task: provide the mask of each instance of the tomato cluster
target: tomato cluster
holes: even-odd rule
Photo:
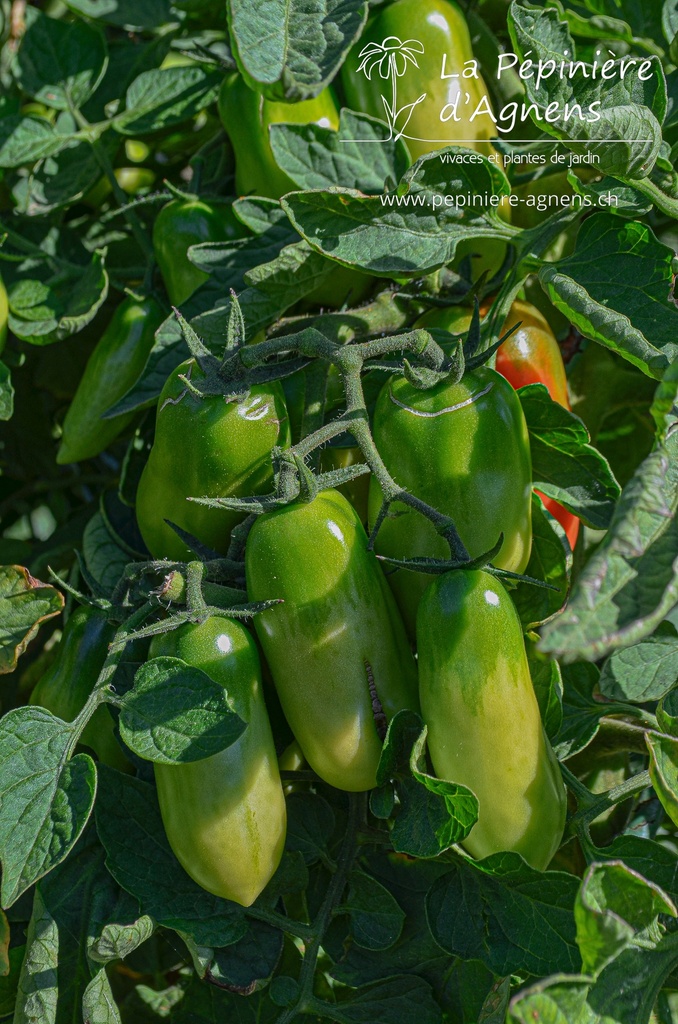
[[[410,559],[450,560],[444,533],[410,503],[389,499],[385,518],[381,483],[374,474],[343,489],[307,495],[256,516],[244,550],[247,597],[252,602],[279,601],[255,616],[253,633],[227,615],[185,624],[153,641],[148,656],[181,658],[225,687],[230,703],[248,726],[240,739],[217,755],[192,763],[154,766],[161,810],[170,845],[187,872],[205,889],[247,906],[257,897],[278,867],[285,840],[285,800],[262,685],[262,657],[304,759],[321,782],[352,793],[373,789],[388,724],[403,709],[420,712],[427,727],[430,758],[438,777],[467,786],[479,799],[479,818],[464,843],[474,857],[514,849],[536,868],[545,869],[563,837],[566,793],[541,719],[530,676],[520,621],[506,586],[486,568],[455,568],[435,573],[394,566]],[[530,558],[532,476],[528,432],[516,387],[544,382],[555,400],[568,407],[566,379],[558,345],[543,316],[527,304],[516,301],[504,326],[522,325],[498,351],[495,370],[488,365],[445,376],[425,389],[398,373],[386,378],[372,411],[370,429],[383,464],[402,491],[453,520],[468,561],[522,574]],[[187,499],[265,495],[275,487],[272,451],[288,449],[296,431],[288,382],[255,383],[229,394],[205,388],[206,370],[195,356],[170,373],[158,402],[154,442],[138,484],[135,518],[151,557],[185,563],[194,558],[190,538],[217,555],[227,555],[233,529],[246,518],[243,511],[214,508]],[[65,420],[58,461],[78,462],[102,452],[129,424],[128,414],[101,419],[137,380],[166,312],[154,297],[128,297],[120,304],[93,353]],[[316,123],[336,130],[339,114],[332,89],[299,104],[275,102],[253,91],[238,72],[226,76],[219,98],[219,112],[235,153],[237,191],[277,199],[295,186],[274,160],[268,127],[279,122]],[[237,240],[248,235],[229,202],[175,198],[159,212],[152,231],[155,256],[170,305],[183,305],[208,277],[186,255],[195,243]],[[55,663],[32,697],[69,721],[81,710],[100,668],[112,631],[101,614],[82,609],[72,616]],[[429,62],[445,52],[462,64],[471,47],[463,17],[447,0],[399,0],[375,14],[358,46],[398,35],[414,16],[423,27]],[[462,138],[484,153],[490,153],[491,120],[449,119],[444,139],[431,143],[433,110],[456,103],[451,86],[440,78],[437,92],[414,107],[409,127],[412,157]],[[355,53],[343,72],[342,85],[349,105],[376,116],[384,115],[378,76],[357,75]],[[369,291],[374,280],[339,267],[335,279],[309,297],[310,304],[338,306]],[[102,759],[129,771],[107,712],[101,708],[82,740]],[[450,306],[424,314],[417,325],[458,335],[468,330],[471,312]],[[362,451],[351,442],[321,452],[321,470],[364,462]],[[544,498],[574,547],[579,523],[572,514]],[[406,79],[414,98],[430,82],[430,70]],[[475,104],[487,95],[482,81],[473,80]],[[0,341],[4,329],[3,294],[0,290]],[[373,551],[364,526],[376,532]]]

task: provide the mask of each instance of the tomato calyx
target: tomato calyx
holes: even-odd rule
[[[376,554],[378,559],[397,568],[434,575],[441,575],[448,572],[457,570],[470,571],[482,570],[501,579],[517,584],[526,583],[544,589],[557,591],[558,588],[543,581],[527,575],[495,567],[491,562],[502,548],[504,538],[502,533],[493,548],[473,559],[463,560],[452,559],[448,560],[425,557],[403,558],[397,558],[381,554]]]

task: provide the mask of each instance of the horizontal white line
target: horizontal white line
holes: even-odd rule
[[[473,139],[452,141],[443,139],[436,140],[414,140],[434,143],[445,142],[449,145],[453,145],[486,143],[491,144],[495,141],[500,141],[512,144],[544,144],[568,146],[572,144],[581,144],[592,145],[600,143],[652,143],[654,139],[636,139],[632,140],[614,139],[570,140],[566,142],[562,140],[533,140],[529,139],[517,140],[483,140]],[[394,140],[365,139],[367,140],[353,139],[341,139],[340,142],[349,143],[383,144]]]

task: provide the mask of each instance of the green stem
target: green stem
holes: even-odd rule
[[[289,450],[289,454],[304,459],[312,452],[344,432],[351,433],[361,450],[365,460],[381,486],[386,509],[395,500],[401,501],[429,519],[449,544],[453,559],[460,562],[469,561],[469,555],[452,520],[413,495],[399,487],[388,471],[372,438],[361,376],[365,360],[393,352],[412,352],[433,368],[438,368],[445,363],[445,355],[441,348],[423,333],[413,332],[351,345],[341,345],[328,339],[318,331],[309,330],[290,336],[277,337],[239,350],[239,356],[245,368],[252,368],[283,352],[296,352],[309,358],[324,359],[336,366],[342,378],[346,401],[346,408],[343,414],[305,437]]]
[[[561,773],[568,789],[573,793],[576,798],[580,808],[587,808],[593,805],[596,799],[589,789],[567,768],[567,766],[561,763],[560,766]]]
[[[291,1024],[299,1015],[313,1011],[317,1002],[313,994],[313,984],[317,961],[324,935],[332,919],[334,910],[339,901],[347,883],[348,878],[357,850],[357,832],[362,818],[365,795],[350,793],[347,826],[335,872],[330,881],[322,904],[312,926],[313,937],[306,948],[299,978],[300,991],[296,1004],[282,1012],[274,1024]]]
[[[136,630],[157,607],[157,602],[153,600],[145,603],[121,625],[109,647],[109,651],[96,683],[86,703],[73,722],[73,734],[65,755],[66,759],[70,758],[88,722],[100,704],[107,703],[118,704],[118,701],[109,689],[110,683],[121,660],[125,649],[124,640]]]
[[[191,613],[202,612],[206,611],[207,607],[202,591],[202,585],[205,574],[205,568],[204,564],[198,561],[192,561],[188,563],[186,573],[186,604],[188,609]]]
[[[601,815],[607,810],[641,792],[652,784],[648,771],[643,771],[597,797],[591,805],[576,812],[570,823],[582,822],[589,824]]]
[[[650,198],[655,205],[664,213],[674,219],[678,219],[678,200],[672,198],[665,193],[647,177],[643,179],[619,179],[633,188]]]
[[[110,183],[115,198],[118,204],[123,210],[124,215],[143,253],[150,261],[154,261],[154,252],[152,244],[144,227],[134,212],[126,209],[128,198],[120,186],[115,176],[114,169],[107,152],[100,140],[98,128],[90,124],[79,109],[71,107],[71,112],[79,126],[86,134],[101,169]]]
[[[564,765],[560,766],[569,788],[576,794],[580,807],[571,818],[569,822],[569,830],[578,838],[587,861],[591,863],[598,855],[590,834],[590,824],[609,809],[641,792],[650,785],[650,774],[645,770],[599,796],[593,796],[568,770]]]
[[[608,748],[618,751],[630,751],[647,755],[647,747],[645,739],[648,729],[657,731],[657,723],[642,720],[639,724],[609,717],[600,719],[599,741],[604,749]],[[653,719],[655,717],[648,714],[647,718]]]
[[[247,909],[247,916],[266,923],[300,939],[306,943],[311,943],[314,938],[314,927],[294,920],[284,914],[262,909],[253,906]]]
[[[111,185],[116,201],[121,208],[139,246],[149,261],[154,261],[155,257],[151,241],[139,218],[133,210],[126,209],[128,198],[118,183],[112,164],[105,149],[100,140],[96,140],[91,143],[99,164]]]

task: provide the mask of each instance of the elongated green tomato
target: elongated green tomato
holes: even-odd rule
[[[565,823],[566,795],[558,764],[543,728],[529,670],[519,618],[509,596],[499,581],[483,571],[457,571],[436,578],[423,595],[417,618],[417,640],[422,714],[428,728],[428,748],[437,777],[462,784],[473,790],[479,802],[479,819],[462,845],[477,859],[502,851],[517,851],[534,868],[544,871],[560,844]]]
[[[138,379],[144,368],[154,341],[155,332],[165,318],[165,313],[155,299],[149,298],[140,301],[128,296],[117,308],[109,324],[91,355],[65,418],[61,442],[57,457],[58,464],[67,464],[94,457],[106,448],[125,428],[134,417],[134,413],[120,415],[110,419],[103,419],[102,415],[116,403]]]
[[[485,366],[467,373],[457,385],[444,381],[425,391],[413,387],[404,377],[388,379],[379,396],[374,414],[373,437],[386,466],[399,485],[453,519],[462,540],[472,558],[494,547],[502,533],[504,542],[493,563],[498,567],[522,573],[529,559],[531,544],[531,460],[527,428],[518,396],[504,377]],[[397,558],[429,557],[449,559],[449,547],[428,519],[401,503],[393,504],[376,537],[376,553]],[[398,569],[387,576],[410,634],[414,638],[417,607],[431,576]],[[382,489],[374,476],[369,483],[369,526],[374,527],[382,502]]]
[[[160,808],[168,840],[183,868],[205,890],[250,907],[277,869],[284,848],[286,829],[286,809],[272,734],[262,691],[260,664],[254,640],[239,622],[216,615],[200,625],[188,624],[152,640],[150,657],[172,656],[202,670],[225,688],[234,711],[248,724],[246,729],[234,744],[217,754],[199,761],[177,765],[154,765]]]
[[[519,321],[521,325],[499,348],[496,358],[496,368],[509,382],[516,389],[530,384],[541,383],[546,386],[552,399],[570,410],[566,375],[562,355],[556,339],[547,321],[538,309],[529,303],[517,300],[512,305],[508,316],[501,330],[505,333]],[[431,310],[418,319],[417,326],[437,327],[458,334],[468,331],[472,315],[468,309],[457,306]],[[579,530],[579,518],[554,500],[537,491],[548,510],[558,521],[565,531],[571,548],[575,546]]]
[[[177,307],[185,302],[201,284],[207,280],[209,275],[195,267],[188,258],[187,251],[191,245],[207,242],[227,241],[245,237],[248,230],[235,218],[231,203],[197,200],[185,200],[175,199],[162,208],[156,218],[153,227],[153,247],[171,304]]]
[[[280,123],[311,124],[337,129],[339,124],[339,112],[332,90],[326,87],[316,98],[295,103],[273,101],[252,90],[237,72],[226,76],[219,94],[218,107],[221,120],[233,146],[236,164],[236,189],[239,195],[253,194],[276,199],[297,188],[285,172],[278,167],[270,145],[269,126]]]
[[[295,103],[273,101],[252,90],[238,73],[233,73],[226,77],[220,91],[218,105],[221,119],[233,146],[236,165],[236,189],[240,195],[252,194],[277,199],[298,187],[276,163],[270,143],[269,130],[271,125],[280,123],[303,124],[317,124],[327,128],[337,129],[339,125],[339,111],[331,88],[323,89],[316,98]],[[348,301],[352,304],[360,302],[374,286],[373,278],[336,264],[331,281],[317,288],[304,299],[307,306],[324,306],[338,308]]]
[[[98,609],[82,606],[72,613],[64,629],[55,660],[48,670],[37,683],[31,694],[30,703],[43,707],[64,721],[72,722],[82,710],[96,683],[106,658],[108,646],[115,634],[115,629]],[[101,705],[95,710],[79,741],[93,750],[99,760],[121,771],[132,772],[132,767],[115,736],[113,720],[107,706]]]
[[[374,554],[368,551],[366,534],[353,508],[337,490],[322,491],[312,502],[293,504],[258,517],[253,526],[246,546],[246,575],[249,598],[254,601],[281,597],[284,602],[256,616],[255,626],[288,722],[309,764],[324,781],[345,791],[363,791],[374,787],[386,724],[399,709],[418,708],[416,669],[399,614]]]
[[[457,143],[487,155],[495,153],[487,140],[497,134],[485,85],[478,71],[473,75],[473,55],[469,32],[461,9],[451,0],[397,0],[379,9],[345,60],[341,74],[348,107],[385,120],[385,101],[396,114],[393,124],[394,129],[401,132],[414,161],[426,153]]]
[[[184,560],[192,556],[188,548],[164,520],[169,519],[210,547],[222,553],[227,551],[231,529],[244,518],[240,513],[207,507],[188,501],[189,497],[221,497],[264,493],[271,490],[273,481],[271,450],[274,445],[289,445],[289,425],[282,388],[278,382],[251,387],[248,397],[228,402],[220,395],[195,396],[178,377],[185,374],[199,387],[204,375],[195,361],[190,359],[175,369],[166,382],[159,400],[154,443],[139,483],[136,502],[137,521],[144,541],[153,557]]]
[[[6,342],[7,333],[8,317],[9,308],[8,305],[8,296],[2,279],[0,276],[0,354],[3,350]]]

